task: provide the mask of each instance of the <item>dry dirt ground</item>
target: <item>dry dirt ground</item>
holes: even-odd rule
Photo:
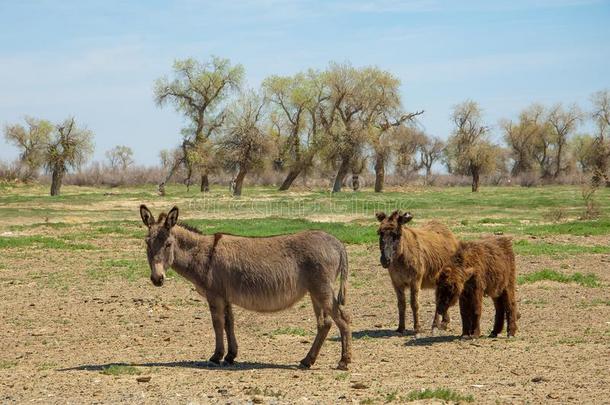
[[[348,304],[352,314],[354,362],[348,372],[334,370],[341,350],[335,326],[313,369],[304,371],[295,367],[311,345],[316,325],[308,298],[283,313],[258,314],[236,309],[237,336],[241,348],[235,366],[216,367],[206,362],[213,350],[213,334],[207,306],[187,282],[175,276],[161,288],[154,288],[145,276],[133,280],[92,270],[97,264],[114,257],[145,258],[143,241],[107,236],[96,242],[100,249],[78,251],[55,249],[40,251],[15,248],[3,249],[0,264],[0,403],[251,403],[365,403],[402,402],[412,390],[447,388],[465,396],[471,395],[476,403],[610,403],[610,257],[606,255],[580,255],[559,259],[523,256],[517,259],[521,275],[545,268],[561,268],[563,272],[596,273],[603,287],[592,288],[548,281],[519,285],[518,294],[521,316],[518,337],[462,341],[457,337],[461,329],[457,307],[452,309],[452,328],[440,336],[400,336],[393,332],[397,325],[396,301],[387,272],[379,266],[377,245],[348,246],[350,265]],[[426,291],[421,295],[422,321],[429,326],[433,310],[432,291]],[[493,304],[487,298],[482,323],[484,330],[491,330]],[[150,377],[149,382],[137,382],[140,377]],[[134,368],[109,366],[126,363]]]

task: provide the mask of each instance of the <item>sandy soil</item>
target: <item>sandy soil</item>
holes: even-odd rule
[[[473,395],[477,403],[608,403],[610,396],[610,288],[609,257],[604,255],[581,255],[564,259],[518,257],[519,272],[524,273],[550,267],[567,272],[593,272],[605,283],[602,288],[588,288],[573,284],[542,282],[519,286],[520,329],[517,337],[463,341],[456,337],[461,329],[457,308],[452,308],[452,328],[440,336],[400,336],[392,331],[397,327],[395,297],[386,271],[377,264],[377,246],[350,246],[350,284],[347,301],[353,317],[354,363],[348,372],[334,370],[341,350],[335,326],[315,366],[306,372],[295,367],[313,342],[315,323],[308,298],[286,312],[263,315],[236,309],[237,335],[240,347],[237,365],[217,368],[206,361],[213,351],[213,335],[207,306],[184,279],[170,279],[163,288],[155,288],[145,277],[131,282],[110,274],[108,278],[92,279],[87,271],[97,262],[117,255],[144,258],[143,242],[128,240],[106,240],[101,251],[78,252],[50,250],[41,256],[18,250],[5,251],[0,266],[0,340],[0,403],[211,403],[337,403],[398,401],[413,390],[445,387],[465,395]],[[423,322],[428,326],[433,316],[433,291],[424,291],[421,301]],[[101,372],[111,364],[133,364],[141,374],[107,375]],[[493,304],[487,299],[482,323],[484,330],[491,330]],[[149,382],[138,382],[137,377],[151,377]]]

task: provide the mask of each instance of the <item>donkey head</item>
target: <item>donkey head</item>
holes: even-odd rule
[[[147,255],[150,268],[151,268],[151,281],[156,286],[162,286],[164,282],[166,270],[173,264],[174,256],[175,238],[170,232],[172,227],[176,225],[178,218],[178,208],[174,207],[166,214],[164,213],[160,214],[158,220],[155,220],[151,212],[145,205],[140,205],[140,214],[143,222],[148,228],[148,234],[146,238]]]
[[[401,211],[395,211],[389,216],[382,212],[377,213],[376,216],[380,224],[378,229],[380,252],[381,252],[380,261],[383,268],[388,268],[397,253],[402,233],[402,226],[410,221],[414,217],[408,212],[403,214]]]
[[[436,301],[436,313],[443,315],[448,309],[456,304],[464,289],[466,282],[473,275],[474,269],[472,268],[468,268],[462,269],[448,264],[438,275],[435,295]]]

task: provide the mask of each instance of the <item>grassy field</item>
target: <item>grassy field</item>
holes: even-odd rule
[[[367,190],[333,195],[323,191],[298,189],[284,194],[266,187],[246,188],[241,199],[232,198],[226,189],[216,188],[206,195],[177,186],[169,186],[165,197],[158,196],[153,186],[108,189],[66,186],[60,198],[47,197],[47,186],[19,186],[0,184],[0,299],[3,303],[0,337],[9,349],[0,353],[0,402],[61,402],[62,397],[84,402],[149,401],[177,402],[256,401],[385,403],[394,401],[431,400],[459,402],[537,402],[556,398],[565,402],[598,402],[610,382],[607,364],[600,360],[610,345],[610,272],[610,190],[601,189],[596,196],[602,215],[597,220],[582,220],[584,205],[579,187],[560,186],[539,188],[485,187],[473,194],[466,188],[403,188],[379,194]],[[319,228],[336,236],[347,245],[350,261],[349,304],[352,311],[356,359],[351,370],[344,374],[330,368],[339,356],[337,339],[326,342],[319,364],[309,373],[293,369],[312,340],[315,328],[310,304],[305,301],[279,316],[236,311],[240,356],[235,367],[214,369],[203,360],[211,355],[213,335],[205,303],[186,281],[171,273],[168,285],[161,290],[151,287],[143,240],[145,231],[138,214],[139,204],[146,203],[156,214],[177,204],[183,220],[207,233],[224,232],[250,236],[272,235]],[[459,313],[454,308],[452,329],[444,336],[415,339],[390,332],[396,325],[395,299],[386,271],[379,267],[375,211],[411,210],[416,226],[434,218],[448,225],[459,237],[468,239],[495,234],[512,235],[518,259],[521,329],[517,339],[481,339],[475,343],[454,340],[460,329]],[[431,319],[433,308],[430,290],[422,294],[423,323]],[[491,303],[486,301],[483,326],[491,326]],[[473,359],[478,359],[476,371],[466,367]]]

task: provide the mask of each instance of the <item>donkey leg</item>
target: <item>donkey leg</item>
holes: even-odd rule
[[[519,313],[518,313],[514,289],[509,288],[506,292],[505,299],[505,304],[507,323],[507,332],[509,337],[515,336],[517,329],[517,320],[519,317]]]
[[[467,294],[463,293],[459,299],[459,306],[462,323],[462,337],[467,337],[470,335],[470,331],[472,327],[472,311],[471,304],[472,298]]]
[[[473,312],[472,319],[471,335],[474,339],[480,337],[480,321],[482,312],[483,290],[478,288],[473,295],[474,298],[472,308]]]
[[[410,287],[410,303],[413,315],[414,328],[414,332],[416,336],[421,332],[421,329],[419,321],[419,285],[417,282],[413,282]]]
[[[499,296],[493,299],[495,309],[495,313],[494,326],[492,331],[489,337],[495,338],[502,332],[504,325],[505,311],[506,313],[505,304],[505,292]]]
[[[208,299],[208,302],[211,314],[213,326],[215,334],[215,351],[209,361],[214,363],[219,364],[225,353],[224,340],[225,314],[225,303],[220,300],[216,300]]]
[[[404,334],[405,330],[405,323],[406,301],[406,297],[403,285],[397,286],[399,285],[394,285],[395,290],[397,298],[397,303],[399,318],[399,322],[398,327],[396,331],[399,333]]]
[[[233,364],[238,352],[238,346],[237,341],[235,336],[234,323],[234,318],[232,310],[232,306],[229,302],[225,307],[225,331],[227,336],[228,346],[228,352],[224,359],[228,364]]]
[[[350,325],[351,321],[349,314],[343,306],[333,297],[332,309],[331,315],[335,323],[340,330],[342,347],[341,358],[338,364],[337,368],[341,370],[347,370],[352,357],[351,350],[352,337]]]
[[[442,315],[442,323],[441,321],[440,329],[445,330],[447,330],[451,320],[449,315],[448,308]]]
[[[322,345],[325,340],[332,325],[331,317],[323,311],[321,306],[312,298],[312,302],[316,318],[317,326],[317,333],[311,348],[306,356],[300,361],[300,365],[304,368],[310,368],[315,363]]]

